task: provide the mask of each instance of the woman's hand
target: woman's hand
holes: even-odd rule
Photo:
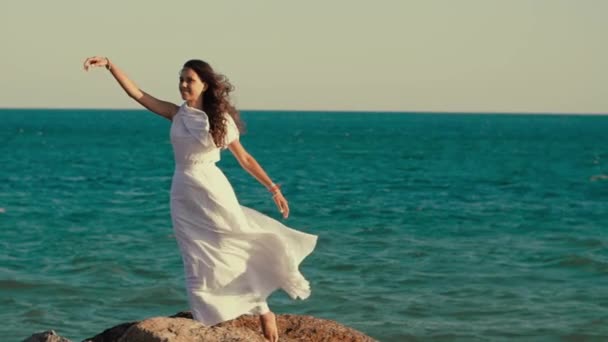
[[[280,191],[281,190],[277,190],[277,191],[273,193],[272,197],[280,212],[283,216],[283,218],[287,218],[289,213],[289,208],[287,200],[284,197]]]
[[[87,71],[92,67],[107,67],[109,64],[109,59],[106,57],[96,56],[94,57],[90,57],[85,60],[84,65],[84,70]]]

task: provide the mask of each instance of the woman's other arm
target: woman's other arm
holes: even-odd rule
[[[228,147],[235,157],[241,166],[255,178],[271,192],[274,201],[284,218],[287,218],[289,214],[289,208],[287,200],[285,199],[280,190],[273,182],[256,160],[245,150],[238,139],[228,145]]]

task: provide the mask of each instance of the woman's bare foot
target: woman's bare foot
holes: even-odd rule
[[[272,342],[278,342],[278,331],[276,321],[276,317],[273,312],[269,311],[270,312],[260,315],[260,321],[262,329],[263,334],[267,341]]]

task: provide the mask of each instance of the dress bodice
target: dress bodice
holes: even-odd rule
[[[215,143],[209,131],[210,126],[207,114],[203,111],[188,106],[184,103],[173,118],[170,133],[171,142],[173,147],[174,155],[176,166],[184,166],[203,163],[214,163],[220,160],[220,149]],[[225,114],[227,127],[226,128],[226,134],[224,147],[234,140],[238,139],[238,129],[230,115]]]

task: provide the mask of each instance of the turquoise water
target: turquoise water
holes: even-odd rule
[[[278,313],[307,314],[339,321],[383,341],[569,340],[608,339],[608,116],[569,116],[244,112],[249,131],[240,140],[283,189],[292,209],[287,225],[321,236],[316,250],[301,267],[313,287],[309,300],[294,302],[278,291],[269,302]],[[175,313],[187,307],[181,261],[172,231],[168,203],[173,164],[168,134],[169,122],[144,111],[59,110],[0,110],[0,317],[3,340],[18,341],[37,331],[52,329],[76,342],[122,322]],[[279,218],[267,191],[240,168],[228,151],[220,162],[243,204]]]

